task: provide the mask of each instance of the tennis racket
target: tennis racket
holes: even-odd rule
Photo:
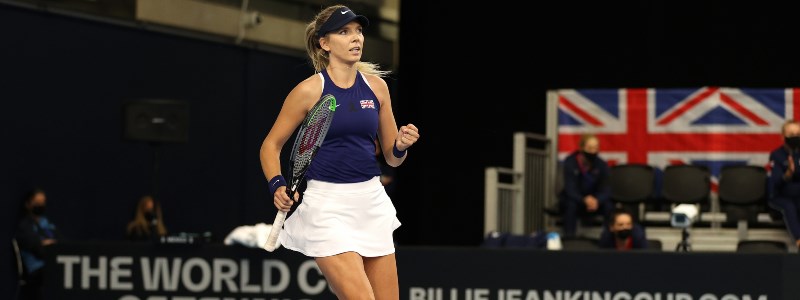
[[[334,96],[327,94],[321,97],[310,110],[301,124],[300,128],[295,139],[290,158],[292,165],[292,176],[287,187],[287,192],[289,197],[293,197],[311,162],[324,140],[332,121],[336,106],[336,100]],[[273,252],[277,247],[277,239],[282,228],[287,213],[279,210],[272,225],[271,231],[263,248],[268,251]]]

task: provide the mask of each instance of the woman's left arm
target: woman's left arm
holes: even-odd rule
[[[403,125],[398,129],[395,118],[393,114],[391,99],[387,84],[384,79],[378,76],[368,75],[367,78],[380,104],[378,133],[380,145],[386,161],[391,167],[396,167],[403,163],[407,155],[407,149],[417,141],[419,137],[419,132],[417,127],[412,124]]]

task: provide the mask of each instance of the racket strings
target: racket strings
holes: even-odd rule
[[[320,147],[329,128],[331,123],[335,107],[335,98],[328,95],[314,106],[308,116],[298,134],[299,139],[292,154],[293,168],[293,177],[298,179],[310,163],[317,148]]]

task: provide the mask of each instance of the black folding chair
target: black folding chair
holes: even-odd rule
[[[729,165],[723,167],[720,174],[718,195],[721,211],[725,213],[726,217],[725,224],[729,226],[735,224],[739,231],[740,239],[744,238],[747,230],[750,224],[754,224],[758,222],[758,214],[762,212],[766,212],[766,188],[768,179],[766,169],[760,166],[746,165]]]
[[[737,242],[737,247],[736,252],[741,253],[789,253],[789,249],[786,243],[781,241],[767,240],[745,240]]]
[[[624,164],[613,166],[610,171],[609,180],[612,195],[611,196],[612,201],[632,213],[635,221],[640,222],[645,212],[645,204],[653,200],[655,180],[655,172],[652,166],[645,164]]]
[[[598,239],[586,237],[562,237],[561,240],[563,250],[572,251],[585,251],[602,250],[598,245]]]
[[[711,189],[710,178],[710,172],[707,167],[699,165],[670,165],[664,169],[661,194],[664,200],[674,206],[680,204],[693,204],[698,205],[698,210],[700,213],[708,209]]]

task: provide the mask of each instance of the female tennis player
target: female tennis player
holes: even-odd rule
[[[408,156],[407,149],[420,138],[416,125],[408,124],[398,128],[393,114],[388,86],[382,77],[390,73],[373,63],[361,61],[364,44],[363,28],[369,25],[368,19],[341,5],[334,5],[321,10],[308,25],[305,32],[307,53],[316,73],[301,82],[289,93],[275,122],[263,142],[260,153],[261,166],[269,184],[275,207],[288,212],[298,195],[289,196],[286,192],[286,179],[281,175],[280,152],[287,141],[322,95],[332,94],[336,99],[336,111],[324,140],[305,174],[306,186],[302,201],[293,214],[286,219],[278,240],[284,247],[314,258],[334,293],[341,299],[399,299],[399,288],[392,232],[401,225],[392,202],[380,182],[380,171],[374,154],[376,137],[389,166],[400,166]]]

